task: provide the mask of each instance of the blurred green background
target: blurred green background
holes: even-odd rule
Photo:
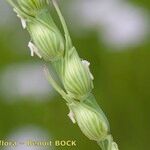
[[[99,104],[106,114],[110,122],[112,133],[116,142],[118,143],[120,150],[137,150],[148,149],[149,145],[150,125],[150,46],[149,35],[150,1],[145,1],[135,0],[126,2],[117,0],[108,0],[102,6],[100,1],[96,0],[92,1],[88,0],[76,1],[71,0],[69,1],[60,1],[60,5],[70,28],[71,35],[81,57],[91,62],[91,70],[95,78],[94,83],[95,87],[93,91]],[[99,148],[95,142],[89,140],[82,134],[77,125],[73,125],[67,116],[69,110],[60,96],[47,84],[44,76],[41,72],[43,62],[36,57],[31,58],[27,45],[30,38],[27,32],[20,26],[20,21],[5,0],[0,0],[0,88],[0,139],[7,139],[18,136],[31,138],[27,131],[34,135],[33,137],[39,137],[33,131],[42,132],[46,136],[53,139],[77,140],[77,147],[54,147],[50,149],[71,150],[98,150]],[[119,16],[115,14],[120,14]]]

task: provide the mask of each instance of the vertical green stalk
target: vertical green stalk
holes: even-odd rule
[[[49,6],[50,4],[48,0],[7,0],[12,6],[17,14],[17,15],[21,20],[24,30],[25,28],[29,32],[31,39],[28,45],[31,51],[31,57],[35,54],[48,63],[53,67],[61,83],[59,84],[53,77],[46,66],[44,69],[47,79],[56,91],[61,95],[70,111],[69,116],[73,123],[77,123],[82,132],[85,136],[91,140],[96,141],[102,150],[118,150],[118,145],[114,142],[110,132],[110,127],[107,118],[104,113],[100,107],[97,103],[92,91],[94,87],[93,84],[93,80],[94,78],[89,68],[90,64],[87,60],[82,60],[72,42],[65,20],[55,0],[51,0],[51,1],[60,20],[60,22],[63,28],[64,35],[63,35],[53,19],[53,17],[51,14]]]
[[[60,19],[62,26],[64,30],[66,42],[66,49],[68,50],[72,48],[72,42],[68,29],[64,18],[55,0],[52,0],[54,6]]]
[[[111,135],[108,136],[104,139],[100,141],[97,142],[101,149],[104,150],[119,150],[117,145],[114,141],[113,143],[113,139]]]

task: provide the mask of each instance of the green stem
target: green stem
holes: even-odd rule
[[[113,141],[113,137],[110,135],[109,135],[104,139],[102,140],[97,142],[99,146],[100,146],[102,150],[119,150],[117,144]]]
[[[56,91],[69,103],[71,103],[73,100],[68,97],[68,96],[64,91],[57,83],[53,78],[49,71],[47,67],[45,65],[44,70],[44,72],[47,78],[47,79]]]
[[[67,26],[64,18],[60,10],[56,1],[57,0],[52,0],[53,4],[60,19],[65,35],[66,43],[66,49],[68,50],[72,48],[72,43],[71,39]]]
[[[7,0],[9,4],[10,3],[14,8],[18,6],[11,0]]]
[[[20,9],[18,5],[13,1],[11,0],[7,0],[10,5],[14,7],[14,9],[20,17],[25,18],[31,18],[32,19],[34,17],[27,14],[21,10]]]

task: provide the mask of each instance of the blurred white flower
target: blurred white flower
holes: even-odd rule
[[[45,142],[52,141],[51,137],[47,134],[47,132],[40,128],[34,126],[30,126],[28,127],[20,128],[14,131],[7,137],[7,141],[12,141],[17,142],[17,146],[12,146],[14,147],[8,146],[4,147],[4,150],[50,150],[55,149],[51,146],[29,146],[27,145],[28,141]]]
[[[132,5],[125,1],[121,0],[85,0],[79,1],[81,0],[75,0],[77,1],[73,1],[70,3],[69,12],[68,14],[72,14],[75,21],[75,25],[78,27],[79,25],[76,24],[80,24],[80,29],[82,25],[83,28],[90,28],[97,29],[105,44],[111,46],[115,48],[122,48],[139,44],[143,41],[147,34],[148,28],[148,19],[144,10],[141,9]]]
[[[2,95],[3,96],[9,100],[13,100],[12,101],[20,98],[21,97],[27,97],[32,96],[32,100],[37,100],[42,101],[47,98],[50,99],[55,95],[53,89],[49,84],[47,81],[43,72],[43,66],[39,64],[32,64],[28,63],[26,64],[16,64],[9,66],[2,71],[1,70],[0,77],[0,81],[1,83],[0,88]]]

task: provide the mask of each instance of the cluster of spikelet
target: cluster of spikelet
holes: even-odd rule
[[[93,77],[90,71],[89,67],[90,63],[87,61],[80,58],[75,48],[72,43],[65,21],[56,2],[54,0],[48,1],[50,0],[8,0],[10,4],[14,7],[14,11],[18,14],[17,15],[21,20],[23,28],[28,30],[31,37],[31,40],[28,45],[31,51],[31,57],[35,54],[44,60],[52,65],[56,72],[61,82],[61,87],[54,79],[49,72],[46,67],[45,70],[48,79],[57,92],[59,92],[66,101],[67,105],[70,110],[69,116],[73,123],[77,123],[83,133],[91,140],[97,141],[103,150],[118,150],[117,144],[114,142],[112,137],[110,133],[109,124],[103,112],[97,103],[92,93],[93,85]],[[51,15],[49,4],[53,4],[62,25],[64,32],[64,37],[60,30],[55,23]]]

